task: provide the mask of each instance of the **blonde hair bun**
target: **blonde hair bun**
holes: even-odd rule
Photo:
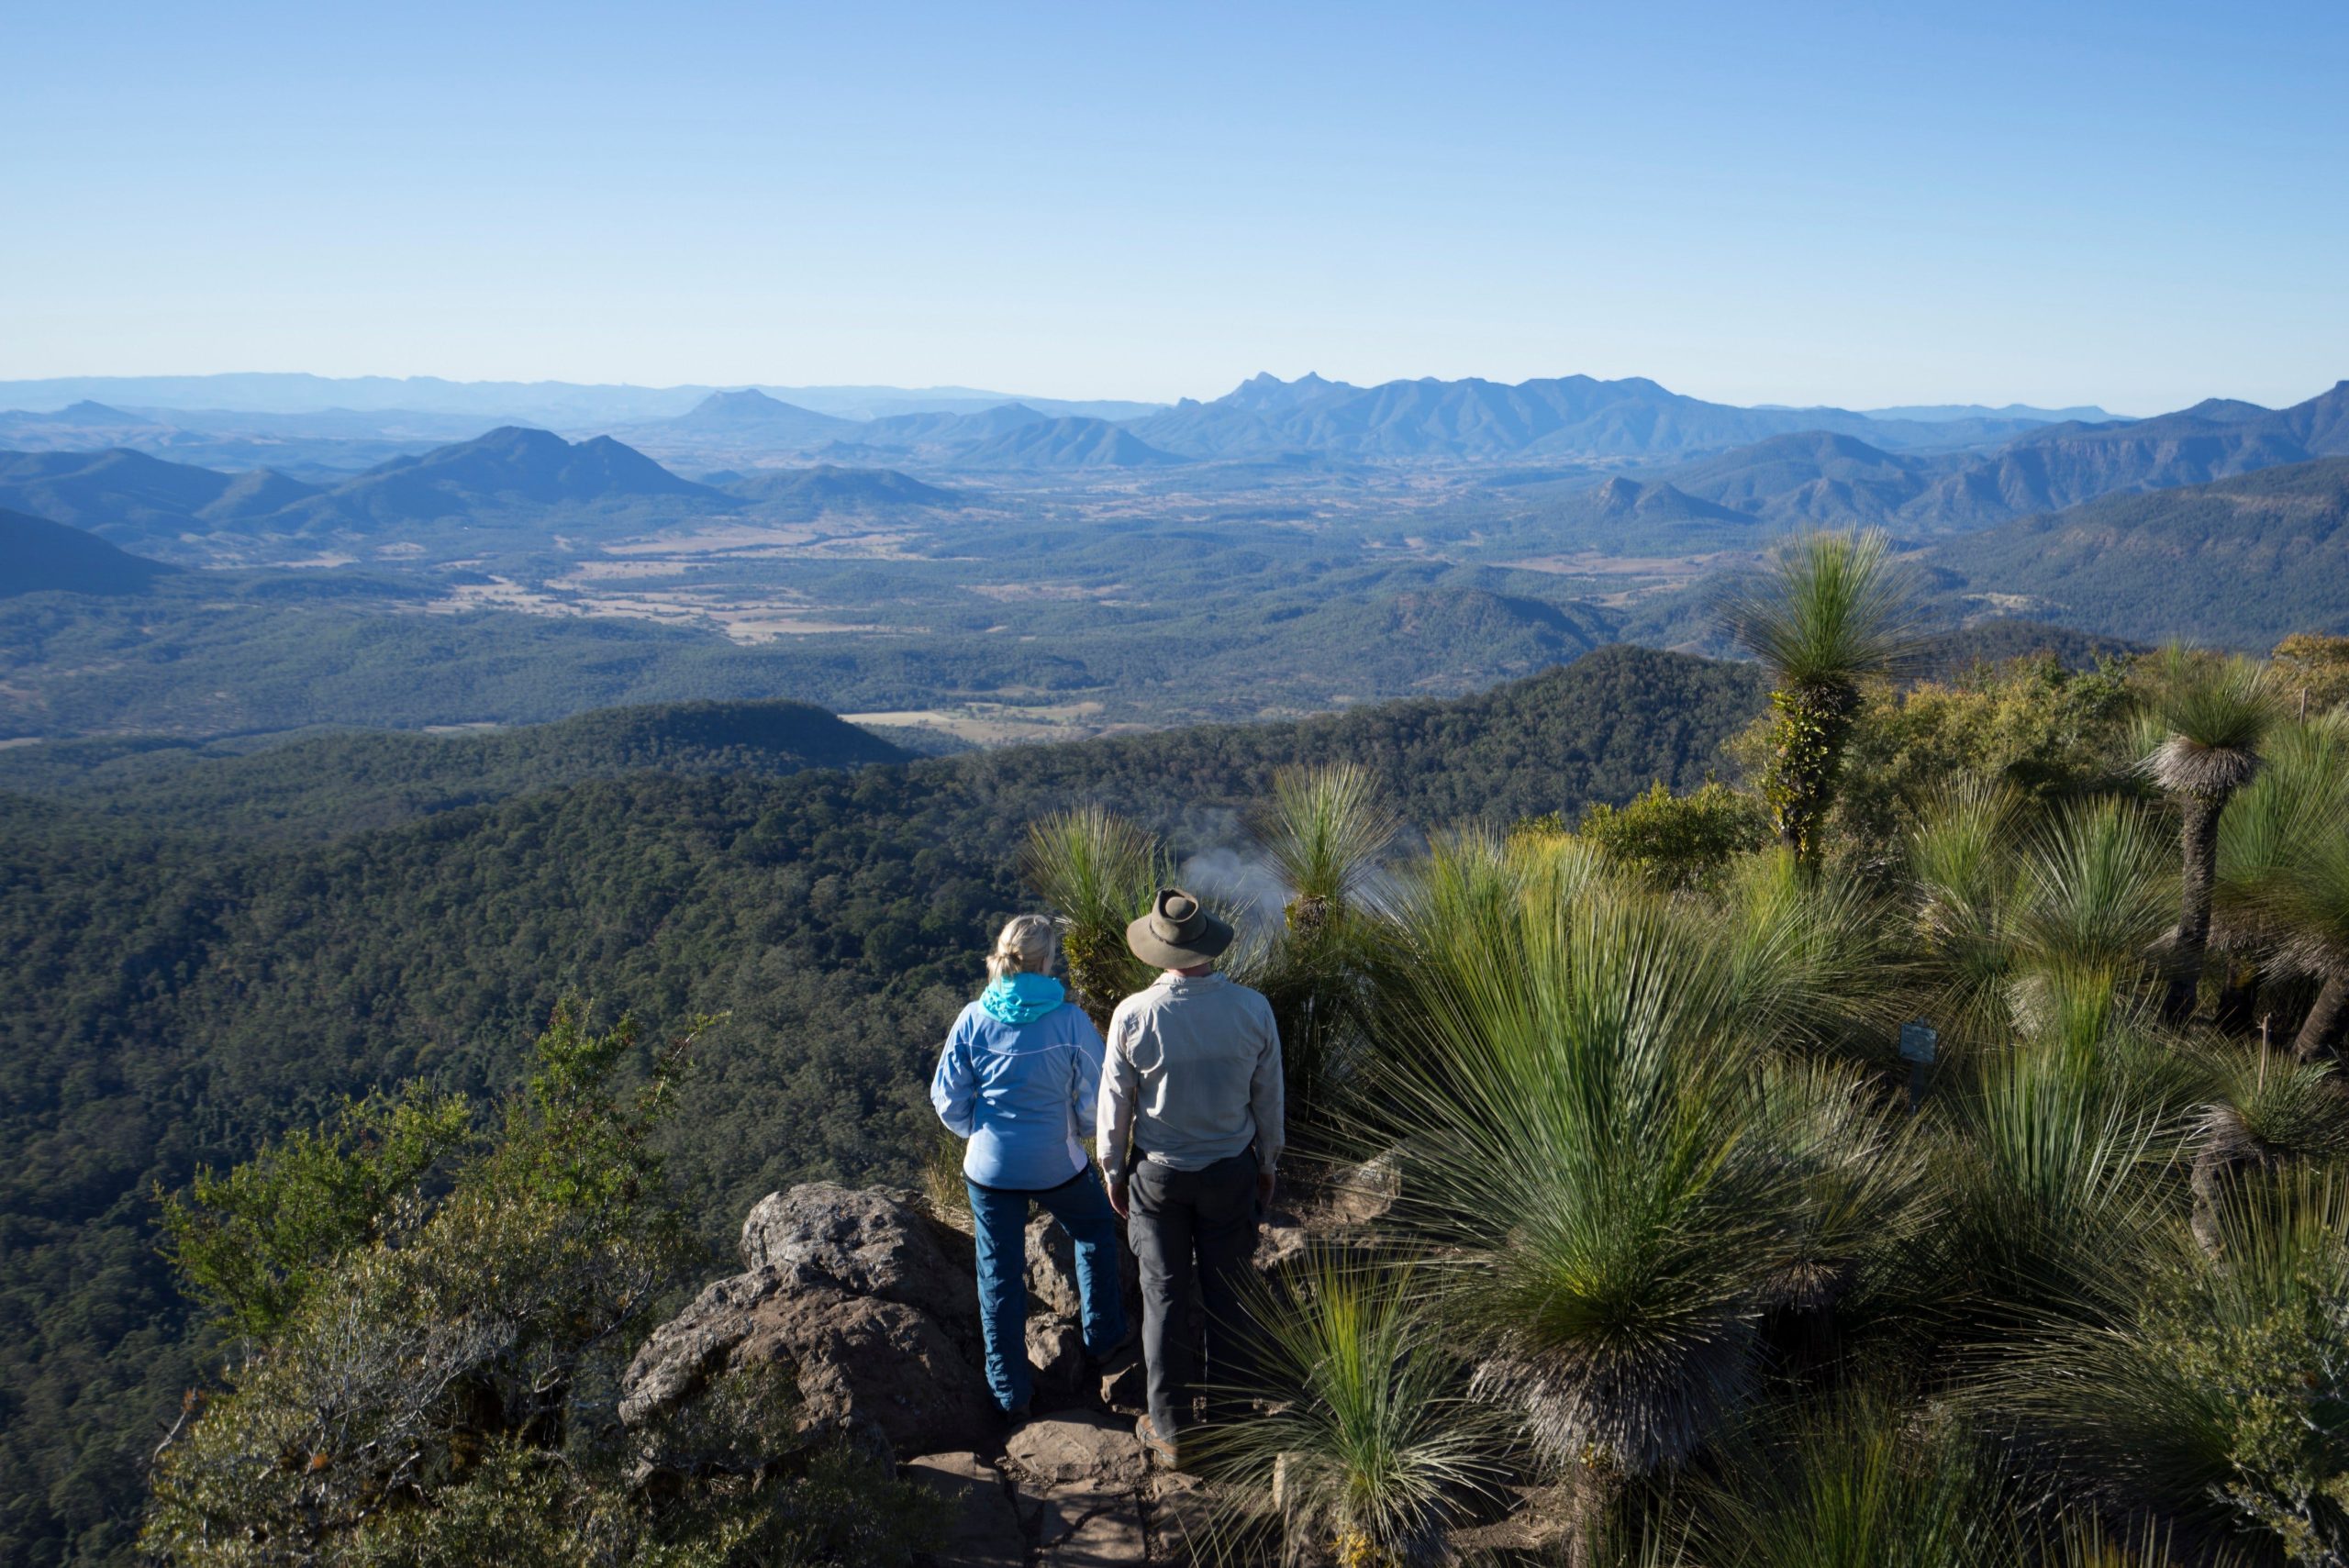
[[[1039,915],[1019,915],[1005,923],[985,963],[991,981],[1000,981],[1018,973],[1047,973],[1052,967],[1056,943],[1055,925],[1050,917]]]

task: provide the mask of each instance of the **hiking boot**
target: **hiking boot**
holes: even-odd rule
[[[1147,1453],[1163,1468],[1170,1470],[1179,1470],[1181,1466],[1179,1445],[1176,1440],[1161,1435],[1146,1412],[1137,1419],[1136,1435]]]

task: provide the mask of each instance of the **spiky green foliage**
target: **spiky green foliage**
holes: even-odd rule
[[[1528,894],[1545,869],[1522,851],[1486,858],[1412,911],[1461,917],[1411,931],[1410,1011],[1424,1033],[1423,1050],[1397,1061],[1389,1089],[1413,1127],[1412,1171],[1405,1188],[1416,1221],[1455,1259],[1453,1304],[1473,1341],[1491,1348],[1480,1385],[1514,1409],[1537,1444],[1553,1458],[1636,1475],[1685,1458],[1740,1407],[1753,1373],[1753,1336],[1770,1291],[1801,1258],[1802,1178],[1771,1142],[1773,1113],[1728,1041],[1729,991],[1663,906],[1598,885],[1563,902]]]
[[[1486,1382],[1519,1405],[1535,1438],[1555,1455],[1640,1473],[1687,1455],[1736,1406],[1751,1375],[1750,1345],[1764,1288],[1793,1257],[1785,1220],[1793,1201],[1787,1176],[1759,1156],[1753,1114],[1722,1051],[1705,1037],[1704,979],[1672,949],[1670,935],[1644,913],[1605,898],[1582,902],[1561,929],[1529,930],[1519,981],[1488,973],[1464,1009],[1439,1018],[1467,1073],[1462,1105],[1440,1105],[1420,1156],[1483,1265],[1463,1289],[1462,1307],[1502,1350]]]
[[[1741,643],[1785,684],[1813,686],[1854,682],[1865,676],[1892,673],[1911,650],[1918,622],[1910,602],[1910,584],[1891,557],[1888,537],[1877,529],[1856,532],[1811,532],[1790,540],[1752,587],[1731,597],[1728,616]]]
[[[2262,663],[2242,656],[2216,656],[2171,643],[2144,666],[2143,686],[2149,740],[2144,766],[2157,785],[2176,795],[2222,798],[2248,783],[2259,765],[2259,752],[2267,735],[2284,717],[2284,706]]]
[[[2334,1063],[2302,1061],[2289,1051],[2228,1041],[2208,1041],[2196,1047],[2193,1057],[2204,1076],[2208,1098],[2194,1134],[2199,1147],[2219,1154],[2229,1164],[2251,1162],[2266,1165],[2298,1159],[2334,1160],[2349,1155],[2349,1094]]]
[[[1359,904],[1400,831],[1400,820],[1385,800],[1383,787],[1373,771],[1351,762],[1318,768],[1281,770],[1275,776],[1272,803],[1256,824],[1256,838],[1268,862],[1291,893],[1286,917],[1292,925],[1312,924],[1332,907]]]
[[[2283,725],[2267,739],[2268,766],[2232,802],[2219,827],[2213,912],[2225,944],[2279,975],[2312,976],[2320,989],[2300,1021],[2294,1048],[2304,1059],[2337,1052],[2349,1021],[2349,715],[2332,711],[2312,721]]]
[[[1814,1407],[1793,1408],[1745,1433],[1725,1474],[1702,1489],[1695,1508],[1707,1561],[1765,1568],[2006,1568],[2024,1561],[2027,1533],[2016,1518],[2010,1492],[1972,1426],[1945,1411],[1864,1387]]]
[[[1944,1084],[1933,1105],[1933,1122],[1942,1134],[1941,1174],[1949,1220],[1935,1238],[1944,1296],[1960,1296],[1985,1334],[2018,1334],[2031,1312],[2077,1294],[2105,1266],[2116,1240],[2142,1234],[2163,1214],[2165,1179],[2188,1091],[2165,1076],[2162,1051],[2125,1028],[2083,1010],[2062,1018],[2054,1036],[1976,1052],[1965,1077]]]
[[[1809,859],[1820,853],[1820,834],[1832,799],[1843,747],[1860,700],[1861,681],[1895,671],[1912,645],[1916,625],[1909,580],[1891,559],[1887,536],[1872,530],[1860,533],[1809,533],[1788,543],[1754,586],[1733,596],[1728,606],[1729,621],[1740,642],[1772,672],[1774,721],[1764,787],[1783,845]]]
[[[1906,848],[1924,959],[1939,994],[1931,1010],[1960,1038],[1998,1044],[2020,1033],[2062,1032],[2065,1012],[2076,1006],[2098,1018],[2134,995],[2174,911],[2174,869],[2154,819],[2126,800],[2092,800],[2032,822],[2021,795],[2003,783],[1957,780],[1927,806]]]
[[[1351,1082],[1368,1035],[1371,979],[1381,964],[1387,930],[1375,917],[1386,858],[1401,828],[1373,772],[1352,763],[1322,768],[1284,770],[1276,775],[1272,798],[1251,824],[1263,860],[1281,880],[1286,897],[1277,928],[1237,918],[1245,939],[1221,967],[1267,996],[1280,1033],[1291,1119],[1311,1138],[1332,1101]]]
[[[1150,983],[1151,969],[1130,952],[1125,944],[1126,925],[1149,911],[1154,892],[1173,879],[1167,853],[1145,828],[1091,804],[1042,818],[1031,826],[1019,858],[1023,883],[1052,910],[1062,923],[1062,946],[1074,998],[1103,1029],[1118,1001]]]
[[[2349,1186],[2337,1170],[2302,1166],[2278,1178],[2250,1177],[2231,1185],[2219,1201],[2220,1255],[2176,1223],[2114,1249],[2073,1321],[2054,1323],[1997,1371],[1989,1385],[1995,1406],[2042,1435],[2054,1458],[2190,1529],[2222,1538],[2252,1531],[2294,1562],[2332,1564],[2349,1560]]]
[[[2130,992],[2168,921],[2175,886],[2158,826],[2149,815],[2128,802],[2103,799],[2066,811],[2029,836],[2018,857],[2019,897],[2013,929],[2025,973],[2039,987],[2031,1006],[2046,1014],[2080,1005],[2102,1009],[2109,999]]]
[[[2254,781],[2238,794],[2221,822],[2216,894],[2219,911],[2230,923],[2256,922],[2262,888],[2273,875],[2290,867],[2306,846],[2340,824],[2340,814],[2349,806],[2349,713],[2327,713],[2311,721],[2281,724],[2267,737],[2262,751],[2266,764]]]
[[[1910,1014],[1920,973],[1901,943],[1898,914],[1863,883],[1832,871],[1808,872],[1791,852],[1776,848],[1740,858],[1727,869],[1717,895],[1687,903],[1679,909],[1693,940],[1707,945],[1729,988],[1729,1006],[1748,1039],[1864,1055],[1884,1055],[1900,1020]]]
[[[1803,1055],[1772,1053],[1758,1063],[1754,1084],[1768,1145],[1800,1187],[1789,1218],[1788,1254],[1765,1295],[1770,1307],[1815,1315],[1833,1307],[1869,1273],[1902,1254],[1934,1218],[1939,1196],[1931,1187],[1927,1149],[1909,1121],[1892,1114],[1893,1102],[1879,1086],[1842,1063]]]
[[[1468,1368],[1435,1315],[1419,1275],[1408,1262],[1323,1253],[1267,1285],[1251,1311],[1257,1332],[1258,1390],[1272,1401],[1263,1415],[1211,1430],[1199,1445],[1197,1467],[1252,1503],[1269,1496],[1278,1510],[1292,1560],[1310,1560],[1325,1552],[1364,1568],[1441,1558],[1443,1527],[1489,1500],[1506,1473],[1507,1436],[1489,1410],[1467,1397]]]

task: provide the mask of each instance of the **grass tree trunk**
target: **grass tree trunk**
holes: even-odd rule
[[[2194,1014],[2208,947],[2215,879],[2219,828],[2226,802],[2225,795],[2189,794],[2183,796],[2181,909],[2171,944],[2169,984],[2163,1017],[2172,1023],[2182,1023]]]
[[[2295,1055],[2303,1062],[2338,1053],[2345,1032],[2349,1030],[2349,978],[2337,972],[2327,976],[2294,1041]]]
[[[1808,862],[1818,860],[1825,818],[1831,806],[1843,744],[1851,728],[1859,696],[1857,687],[1846,682],[1822,682],[1785,686],[1773,693],[1772,703],[1776,715],[1766,791],[1781,845]]]

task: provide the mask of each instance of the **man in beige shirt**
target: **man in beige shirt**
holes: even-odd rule
[[[1190,1410],[1195,1369],[1187,1326],[1194,1288],[1208,1318],[1208,1382],[1225,1387],[1246,1378],[1245,1323],[1240,1287],[1252,1259],[1260,1214],[1271,1202],[1284,1135],[1283,1067],[1277,1029],[1265,997],[1213,972],[1214,960],[1230,944],[1233,930],[1181,889],[1159,892],[1151,913],[1128,927],[1129,949],[1163,973],[1154,984],[1120,1003],[1110,1020],[1097,1120],[1097,1143],[1113,1207],[1125,1218],[1141,1272],[1148,1407],[1140,1435],[1170,1462]]]

